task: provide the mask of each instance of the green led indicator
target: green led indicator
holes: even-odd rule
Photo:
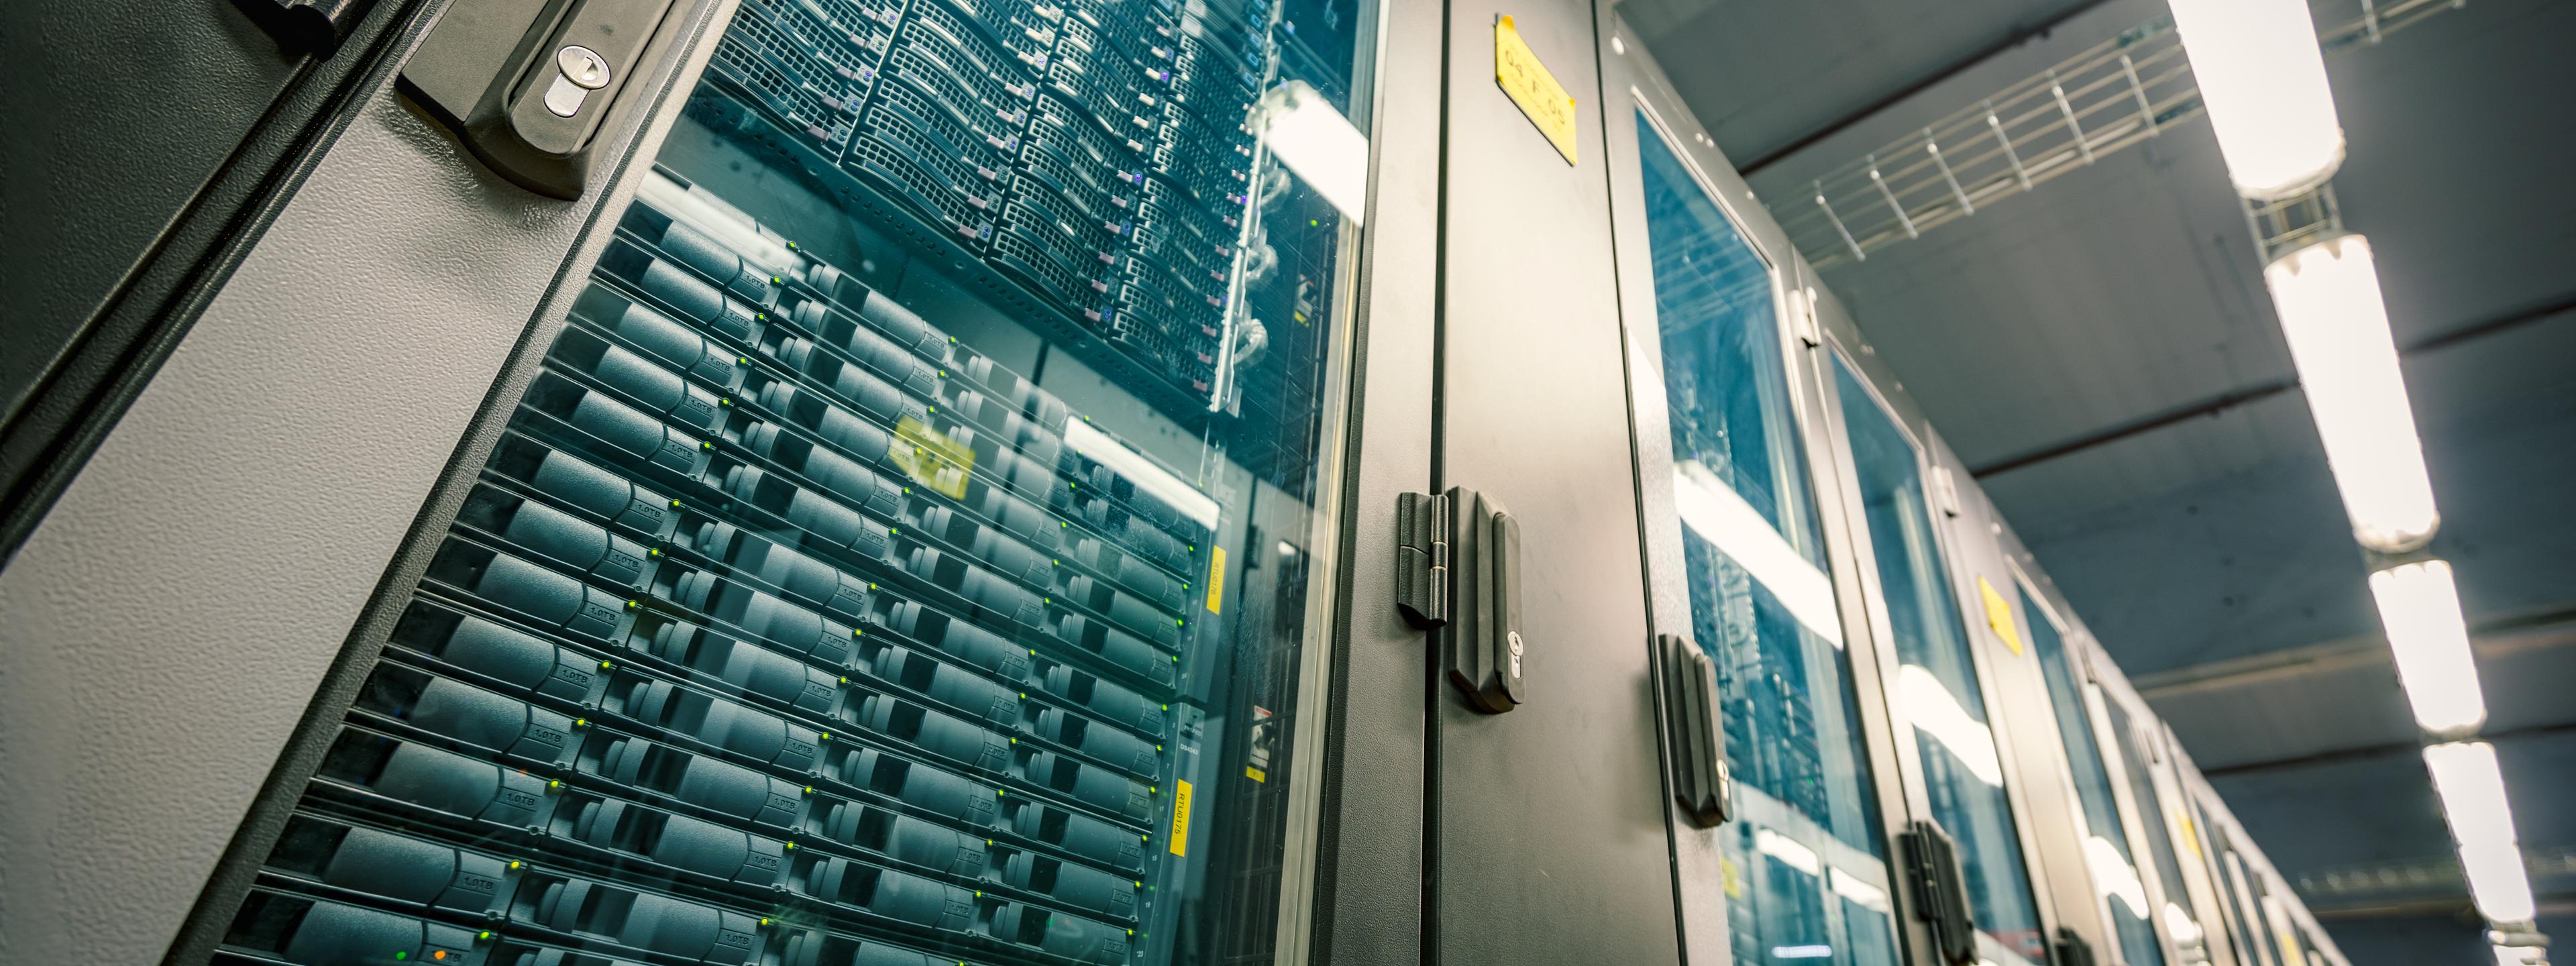
[[[404,960],[408,959],[408,952],[402,951],[398,951],[394,953],[394,959],[399,960]]]

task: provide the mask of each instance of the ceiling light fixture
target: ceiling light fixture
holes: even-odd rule
[[[2370,244],[2363,236],[2347,234],[2328,238],[2280,256],[2266,270],[2266,278],[2296,369],[2357,539],[2369,549],[2395,553],[2423,546],[2440,523],[2390,330]]]
[[[2502,923],[2523,922],[2535,917],[2536,908],[2493,746],[2485,742],[2457,742],[2426,747],[2424,757],[2453,835],[2475,905],[2490,921]]]
[[[2486,716],[2481,687],[2451,567],[2446,561],[2434,560],[2398,566],[2372,574],[2369,583],[2393,652],[2397,672],[2420,728],[2438,735],[2469,732],[2483,724]]]
[[[2330,178],[2343,159],[2345,143],[2330,91],[2314,24],[2306,0],[2170,0],[2169,5],[2232,180],[2240,194],[2256,199],[2278,199],[2310,189]]]

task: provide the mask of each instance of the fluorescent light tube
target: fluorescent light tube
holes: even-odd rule
[[[1674,473],[1674,509],[1686,527],[1748,573],[1784,607],[1799,624],[1839,649],[1844,644],[1831,579],[1787,542],[1768,519],[1702,465],[1677,462]]]
[[[2439,520],[2367,239],[2343,234],[2285,254],[2268,266],[2265,276],[2298,374],[2357,539],[2367,548],[2391,553],[2411,549],[2430,541]]]
[[[2372,574],[2369,583],[2393,652],[2396,669],[2420,727],[2429,732],[2446,733],[2473,731],[2487,718],[2480,683],[2451,568],[2446,561],[2433,560],[2403,565]]]
[[[2428,746],[2423,754],[2453,835],[2475,904],[2493,922],[2521,922],[2531,920],[2537,912],[2493,746],[2484,742],[2457,742]]]
[[[1933,672],[1916,664],[1903,664],[1898,675],[1898,693],[1902,708],[1911,726],[1948,751],[1974,778],[1998,789],[2005,783],[1991,728],[1973,719]]]
[[[2344,157],[2344,143],[2307,0],[2170,0],[2169,5],[2233,183],[2242,196],[2274,200],[2310,189],[2330,178]]]
[[[1266,93],[1255,111],[1257,133],[1275,156],[1356,225],[1362,223],[1367,195],[1369,148],[1366,136],[1308,83],[1292,80]]]

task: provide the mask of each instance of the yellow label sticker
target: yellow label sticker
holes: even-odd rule
[[[1256,782],[1266,783],[1266,772],[1258,768],[1247,766],[1245,772],[1247,777]]]
[[[2010,605],[1984,576],[1979,576],[1978,584],[1990,625],[2014,655],[2021,656],[2026,652],[2012,615]]]
[[[1185,856],[1192,799],[1192,786],[1188,781],[1177,781],[1173,810],[1173,819],[1169,849],[1170,855]]]
[[[907,416],[899,420],[890,454],[892,461],[918,483],[956,499],[963,499],[966,495],[975,454],[971,448],[948,438],[918,418]]]
[[[1512,16],[1502,14],[1495,23],[1497,84],[1571,165],[1577,164],[1577,102],[1556,80],[1517,31]]]
[[[2188,814],[2180,814],[2177,809],[2176,822],[2182,833],[2183,842],[2189,854],[2196,859],[2201,858],[2202,854],[2195,822]]]
[[[1226,553],[1221,546],[1211,547],[1211,564],[1205,608],[1212,614],[1221,613],[1221,606],[1225,571]]]
[[[1739,867],[1732,860],[1721,857],[1721,882],[1724,893],[1731,898],[1740,899],[1744,897],[1743,884]]]

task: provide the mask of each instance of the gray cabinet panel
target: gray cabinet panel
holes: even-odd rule
[[[1592,5],[1561,1],[1501,7],[1472,1],[1451,6],[1442,320],[1440,484],[1479,489],[1521,520],[1522,636],[1528,641],[1527,702],[1505,715],[1480,715],[1442,683],[1435,699],[1438,953],[1452,962],[1674,962],[1678,959],[1661,780],[1609,216]],[[1571,166],[1495,84],[1495,17],[1507,12],[1538,57],[1576,100],[1579,162]]]

